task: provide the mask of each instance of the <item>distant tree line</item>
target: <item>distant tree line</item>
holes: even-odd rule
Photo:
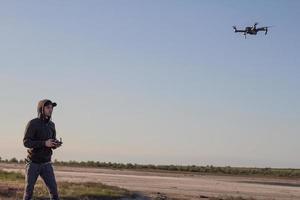
[[[53,162],[55,166],[85,167],[101,168],[118,169],[125,169],[144,170],[148,171],[155,170],[160,170],[172,172],[180,172],[193,173],[208,174],[231,175],[259,175],[268,176],[291,177],[300,177],[300,169],[284,168],[272,168],[268,167],[264,168],[258,168],[236,167],[227,166],[223,167],[219,167],[211,165],[202,166],[190,165],[158,165],[148,164],[116,163],[110,162],[88,161],[77,161],[73,160],[67,161],[58,161],[56,158]],[[25,163],[25,160],[19,160],[15,158],[7,159],[3,160],[0,156],[0,162],[9,163],[18,163],[20,164]]]

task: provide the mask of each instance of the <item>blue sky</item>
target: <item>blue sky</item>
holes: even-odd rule
[[[16,157],[20,159],[26,157],[26,149],[21,145],[26,123],[36,116],[36,106],[39,99],[48,98],[57,102],[58,106],[53,112],[53,120],[56,124],[58,136],[63,138],[64,146],[54,152],[53,158],[61,160],[97,160],[101,161],[161,164],[185,164],[231,166],[284,167],[300,167],[300,162],[297,154],[300,150],[299,144],[300,96],[300,61],[299,56],[300,44],[298,24],[300,3],[295,1],[42,1],[21,2],[17,1],[2,1],[0,5],[0,86],[1,108],[0,118],[1,124],[0,157],[5,158]],[[241,27],[251,25],[257,21],[262,25],[273,25],[267,36],[260,32],[257,36],[250,36],[245,40],[243,36],[233,33],[232,24]]]

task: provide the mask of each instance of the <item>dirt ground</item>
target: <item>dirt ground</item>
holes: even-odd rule
[[[207,197],[230,196],[239,196],[248,198],[251,197],[260,200],[300,200],[300,178],[295,178],[291,179],[285,178],[271,178],[257,177],[235,176],[198,175],[189,173],[190,174],[161,172],[147,172],[131,170],[119,170],[92,168],[62,167],[55,167],[55,173],[58,181],[83,182],[101,182],[109,185],[118,186],[133,191],[142,193],[151,197],[155,197],[159,195],[166,195],[167,197],[179,199],[199,199]],[[0,164],[0,169],[3,169],[7,171],[19,171],[24,173],[24,165],[18,164],[5,164]]]

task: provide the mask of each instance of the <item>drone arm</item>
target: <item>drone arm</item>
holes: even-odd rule
[[[255,30],[257,25],[258,25],[257,21],[256,24],[255,22],[253,27]]]
[[[235,32],[247,33],[246,32],[245,30],[235,30]]]
[[[261,27],[256,30],[258,31],[265,31],[265,35],[266,35],[268,31],[268,27]]]
[[[265,31],[267,27],[261,27],[259,28],[255,29],[258,31]]]

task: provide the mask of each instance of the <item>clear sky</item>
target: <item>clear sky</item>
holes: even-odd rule
[[[191,164],[202,165],[266,167],[289,167],[300,168],[299,152],[300,130],[300,41],[299,37],[300,1],[295,1],[133,1],[0,1],[0,101],[0,157],[24,159],[27,153],[22,143],[25,127],[28,121],[36,116],[36,106],[39,99],[48,98],[58,103],[53,114],[58,136],[63,138],[64,146],[54,152],[53,159],[66,160],[89,160],[149,164]],[[249,36],[246,40],[242,36],[233,32],[232,24],[240,28],[258,22],[262,25],[274,25],[266,36],[261,32],[256,36]]]

